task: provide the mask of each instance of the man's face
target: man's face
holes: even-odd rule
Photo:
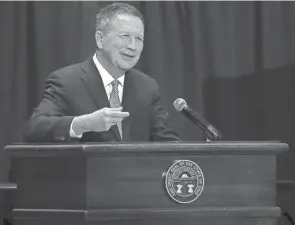
[[[139,18],[132,15],[124,14],[119,14],[108,27],[106,33],[105,31],[103,35],[102,46],[102,56],[106,61],[109,66],[120,70],[121,71],[126,71],[130,69],[135,66],[139,59],[143,49],[144,27],[142,22]]]

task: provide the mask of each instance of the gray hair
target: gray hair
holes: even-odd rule
[[[109,5],[108,5],[102,9],[101,10],[96,16],[96,31],[103,31],[105,28],[115,17],[116,16],[120,14],[127,14],[135,16],[142,20],[143,25],[144,23],[144,18],[140,11],[133,6],[129,4],[123,3],[114,3]]]

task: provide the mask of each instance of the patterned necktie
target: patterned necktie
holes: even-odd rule
[[[110,95],[110,100],[109,98],[110,106],[113,108],[117,108],[121,106],[119,95],[118,85],[121,84],[119,83],[121,82],[116,79],[111,82],[112,87],[112,91]],[[120,135],[122,140],[123,140],[123,134],[122,127],[122,123],[119,123],[117,124]]]

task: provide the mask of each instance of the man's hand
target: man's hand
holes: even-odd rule
[[[92,131],[96,132],[107,131],[111,128],[111,126],[115,125],[121,122],[124,118],[129,116],[129,112],[122,112],[123,107],[115,108],[106,108],[106,107],[92,113],[76,117],[74,121],[73,120],[72,128],[74,132],[78,135],[83,134],[81,133]]]

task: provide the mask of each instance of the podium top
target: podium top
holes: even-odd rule
[[[11,156],[50,156],[73,155],[94,155],[138,155],[171,154],[195,154],[218,155],[276,155],[286,151],[289,149],[288,144],[275,141],[268,141],[266,142],[163,142],[141,143],[74,143],[26,144],[15,144],[6,146],[5,151]]]

